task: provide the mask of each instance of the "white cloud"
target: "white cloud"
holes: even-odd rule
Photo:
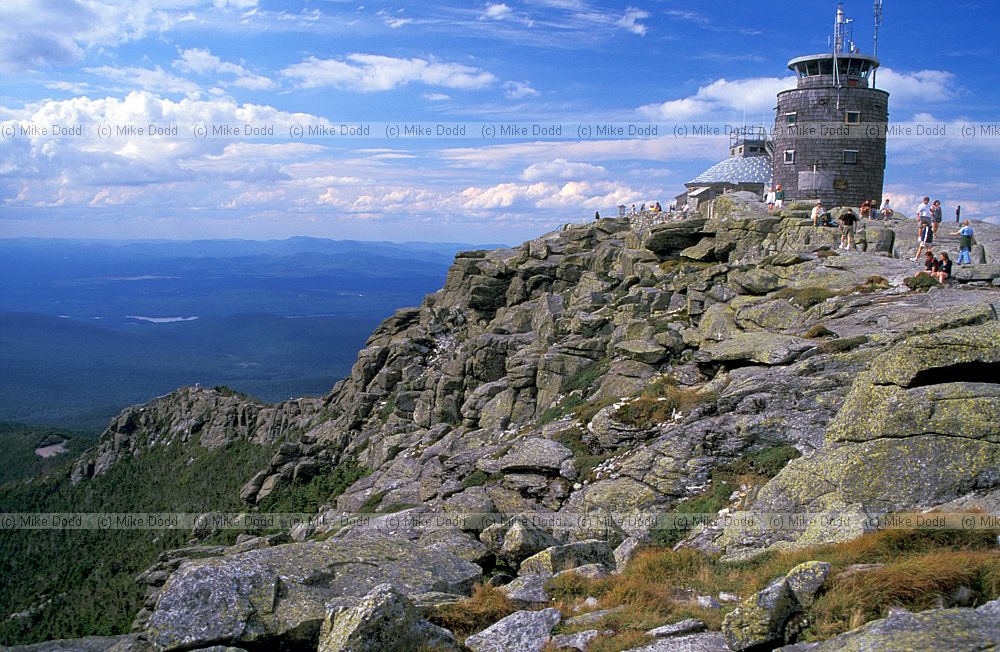
[[[910,104],[923,105],[930,103],[937,103],[948,102],[952,100],[956,92],[953,73],[939,70],[923,70],[911,73],[898,72],[890,68],[879,68],[876,74],[876,86],[890,92],[890,106],[897,105],[905,106]]]
[[[249,72],[241,65],[230,62],[226,62],[206,49],[193,48],[180,51],[180,58],[173,62],[172,67],[185,72],[202,75],[215,74],[235,75],[237,78],[231,83],[235,86],[252,90],[270,90],[276,87],[273,81],[264,76]]]
[[[541,182],[527,184],[503,183],[488,187],[470,187],[461,192],[461,209],[471,211],[478,211],[504,209],[557,209],[576,212],[583,210],[609,210],[620,204],[633,203],[648,195],[658,196],[663,192],[658,189],[637,190],[614,181],[571,181],[563,183]]]
[[[535,97],[541,94],[527,82],[513,81],[509,81],[504,83],[504,95],[509,99],[522,99],[528,97]]]
[[[719,79],[699,88],[695,95],[680,99],[642,106],[637,110],[643,115],[655,120],[684,120],[696,117],[709,117],[712,113],[740,111],[746,111],[751,122],[762,113],[773,118],[773,110],[778,92],[796,87],[796,80],[794,76],[784,78],[768,77],[733,80]]]
[[[617,25],[622,28],[635,34],[641,35],[645,35],[647,30],[646,26],[639,22],[639,21],[649,17],[649,13],[643,10],[629,7],[621,18],[617,21]]]
[[[393,29],[397,29],[404,26],[416,22],[412,19],[403,17],[399,15],[394,15],[386,10],[380,10],[377,14],[383,21],[385,25]],[[397,14],[402,12],[404,10],[400,9]]]
[[[451,99],[449,95],[441,93],[425,93],[421,96],[426,100],[435,102],[448,100]]]
[[[192,82],[164,71],[158,66],[152,69],[137,67],[122,67],[103,66],[94,68],[84,68],[83,70],[128,87],[139,88],[146,91],[176,94],[195,95],[199,90],[199,86]]]
[[[556,159],[551,161],[534,163],[525,168],[521,176],[525,181],[557,180],[595,178],[606,177],[609,171],[604,167],[580,162],[568,161],[564,159]]]
[[[505,3],[498,3],[487,5],[480,19],[504,20],[512,15],[512,10]]]
[[[493,84],[496,80],[494,75],[481,69],[460,64],[431,61],[418,58],[405,59],[371,54],[356,53],[347,55],[346,60],[310,58],[281,70],[283,76],[299,80],[298,85],[302,88],[318,88],[330,86],[367,92],[388,90],[414,82],[454,89],[479,89]]]

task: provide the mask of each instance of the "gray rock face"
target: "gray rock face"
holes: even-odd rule
[[[777,580],[745,601],[735,610],[727,615],[723,622],[722,633],[729,648],[737,652],[761,647],[784,641],[792,618],[812,604],[815,596],[829,575],[830,563],[813,561],[801,564],[792,569],[785,577]]]
[[[442,650],[459,650],[458,646],[450,632],[428,622],[422,618],[410,600],[390,584],[381,584],[360,600],[357,606],[330,614],[324,622],[317,652],[381,652],[385,650],[415,650],[427,645]]]
[[[723,636],[717,632],[707,632],[661,639],[647,646],[632,649],[624,652],[731,652]]]
[[[521,575],[499,589],[517,605],[524,608],[548,604],[551,599],[545,587],[552,576],[548,575]]]
[[[480,536],[480,540],[497,556],[512,563],[518,563],[558,543],[555,538],[526,519],[514,518],[509,523],[492,525],[484,530]]]
[[[993,649],[1000,643],[1000,610],[995,606],[999,603],[995,601],[976,609],[955,609],[933,610],[918,613],[894,612],[884,619],[871,622],[857,629],[820,643],[811,648],[817,652],[865,652],[872,650],[948,650],[956,652],[968,652]]]
[[[520,566],[519,575],[554,575],[559,572],[591,564],[599,564],[610,570],[614,570],[615,560],[613,550],[606,541],[590,540],[551,547],[523,561]]]
[[[177,570],[164,587],[148,625],[146,637],[161,650],[178,650],[224,643],[315,645],[329,606],[353,606],[376,585],[390,580],[402,593],[413,594],[435,591],[467,594],[481,575],[481,568],[445,552],[419,549],[405,542],[370,539],[362,546],[329,542],[291,544],[213,559],[192,561]]]
[[[511,652],[515,650],[522,652],[540,652],[551,637],[552,629],[561,621],[561,614],[557,609],[550,608],[539,611],[519,611],[503,619],[486,629],[466,639],[465,645],[474,652]]]

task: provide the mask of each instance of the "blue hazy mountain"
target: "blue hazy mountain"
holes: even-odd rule
[[[0,420],[99,429],[125,405],[146,401],[182,385],[225,385],[269,401],[323,393],[348,372],[357,352],[377,324],[399,307],[418,304],[426,293],[439,289],[456,251],[480,247],[456,243],[404,243],[337,241],[312,238],[295,238],[277,241],[220,240],[119,242],[27,239],[0,240]]]

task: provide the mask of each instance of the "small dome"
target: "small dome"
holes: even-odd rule
[[[726,159],[714,165],[686,185],[727,184],[737,185],[759,183],[770,189],[773,179],[773,169],[771,160],[769,156],[753,156],[749,157],[734,157]]]

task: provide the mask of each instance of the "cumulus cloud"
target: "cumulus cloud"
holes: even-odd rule
[[[608,170],[602,166],[598,166],[587,163],[568,161],[564,159],[556,159],[551,161],[534,163],[525,168],[521,175],[523,180],[530,181],[570,179],[599,178],[608,176]]]
[[[686,98],[641,106],[638,111],[643,115],[655,120],[684,120],[699,116],[705,116],[726,111],[747,111],[750,115],[770,114],[775,104],[775,98],[778,92],[796,87],[796,80],[793,75],[785,78],[766,77],[735,80],[719,79],[699,88],[695,94]]]
[[[535,97],[541,94],[527,82],[513,81],[509,81],[504,83],[504,95],[509,99],[522,99],[528,97]]]
[[[620,183],[611,181],[571,181],[566,183],[540,182],[527,184],[503,183],[487,187],[470,187],[461,192],[461,206],[464,210],[475,211],[503,209],[560,209],[572,211],[583,209],[610,209],[615,206],[634,202],[650,193],[657,196],[661,190],[637,190]]]
[[[939,70],[923,70],[911,73],[899,72],[890,68],[879,68],[876,74],[876,86],[890,92],[890,105],[921,105],[951,101],[956,91],[953,73]]]
[[[418,58],[398,58],[371,54],[355,53],[346,56],[346,61],[334,59],[319,59],[313,56],[299,63],[287,67],[280,72],[283,76],[298,80],[298,87],[305,88],[335,87],[365,92],[384,91],[414,82],[454,89],[479,89],[493,84],[497,79],[494,75],[479,68],[453,63],[430,61]]]

